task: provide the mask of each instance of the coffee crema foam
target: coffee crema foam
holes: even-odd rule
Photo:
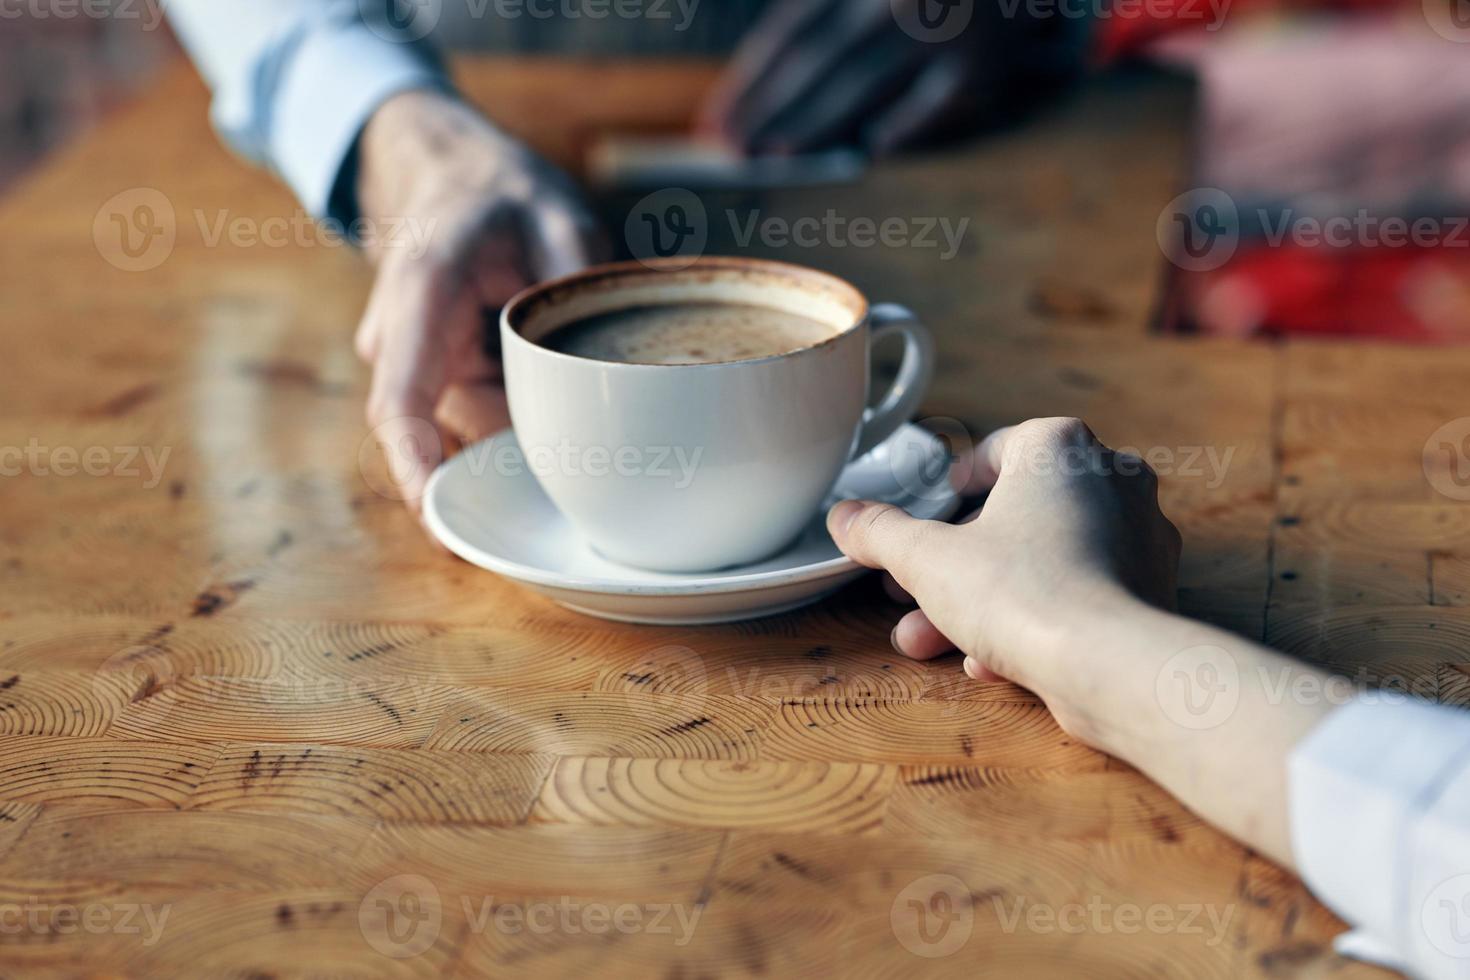
[[[824,342],[840,332],[828,324],[787,310],[735,303],[693,302],[633,307],[590,316],[558,328],[538,341],[544,347],[562,353],[602,361],[655,364],[694,364],[738,361],[786,354]]]

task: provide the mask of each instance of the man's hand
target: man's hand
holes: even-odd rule
[[[894,644],[908,656],[927,660],[957,647],[966,655],[965,670],[976,679],[1006,678],[1029,688],[1046,700],[1064,727],[1093,730],[1092,704],[1084,703],[1089,666],[1074,642],[1079,622],[1109,620],[1113,611],[1144,603],[1172,610],[1181,536],[1158,508],[1156,476],[1141,459],[1104,448],[1084,424],[1072,418],[1030,421],[992,434],[975,450],[965,491],[990,493],[974,520],[955,526],[913,519],[895,506],[842,502],[829,513],[829,529],[842,550],[861,564],[886,569],[921,608],[903,616],[894,631]]]
[[[921,142],[974,131],[1049,95],[1080,70],[1081,46],[1070,37],[1066,18],[1035,19],[1019,6],[1010,15],[992,0],[953,3],[942,0],[777,0],[741,44],[723,81],[701,114],[701,127],[747,153],[794,153],[838,145],[859,145],[880,154]]]
[[[428,477],[454,439],[471,442],[508,425],[500,367],[493,353],[499,342],[494,313],[516,292],[537,281],[571,273],[599,257],[597,227],[569,179],[451,95],[419,90],[394,97],[378,109],[361,136],[358,198],[371,238],[365,244],[378,272],[354,345],[374,371],[366,418],[386,456],[398,493],[416,511]]]

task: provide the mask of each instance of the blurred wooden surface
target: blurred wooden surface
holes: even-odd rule
[[[147,99],[0,200],[0,337],[8,354],[0,388],[0,446],[32,454],[0,491],[0,974],[735,976],[739,975],[1364,976],[1377,972],[1330,953],[1338,923],[1292,877],[1214,832],[1135,772],[1068,739],[1024,691],[965,681],[955,660],[911,664],[888,649],[897,612],[870,579],[803,613],[723,628],[657,629],[589,621],[431,549],[399,504],[374,494],[362,473],[364,375],[348,343],[370,279],[346,248],[209,242],[221,216],[257,223],[298,213],[275,182],[231,159],[208,132],[204,92],[182,68]],[[1174,83],[1124,78],[981,146],[879,167],[859,186],[726,197],[740,214],[972,219],[957,257],[915,247],[759,250],[829,269],[920,311],[938,333],[944,359],[928,410],[979,431],[1036,414],[1082,414],[1111,443],[1175,453],[1163,469],[1165,506],[1186,533],[1185,610],[1351,672],[1411,677],[1458,704],[1470,697],[1463,652],[1470,629],[1470,510],[1462,500],[1430,434],[1461,414],[1470,351],[1199,342],[1148,335],[1164,276],[1154,221],[1185,179],[1189,96]],[[572,163],[597,131],[676,126],[710,76],[702,67],[587,68],[498,62],[461,65],[467,90],[551,154]],[[163,196],[177,240],[165,261],[143,272],[119,269],[113,212],[134,219],[141,187]],[[70,448],[107,475],[62,475]]]

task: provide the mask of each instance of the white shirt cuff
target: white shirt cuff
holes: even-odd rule
[[[379,105],[395,94],[416,88],[448,88],[448,81],[438,67],[408,46],[386,40],[360,22],[307,33],[284,70],[273,111],[268,156],[306,209],[318,217],[327,215],[342,167],[363,127]]]
[[[1374,692],[1333,712],[1295,748],[1288,762],[1290,826],[1293,852],[1303,879],[1319,898],[1359,931],[1339,941],[1339,951],[1394,965],[1423,976],[1470,977],[1470,714],[1385,692]]]

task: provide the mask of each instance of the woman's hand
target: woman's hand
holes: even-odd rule
[[[837,145],[859,145],[878,153],[976,130],[1053,93],[1080,71],[1082,46],[1071,37],[1073,22],[1064,17],[1034,18],[1021,5],[1008,12],[993,2],[945,2],[941,0],[778,0],[743,40],[722,82],[702,113],[700,126],[747,153],[793,153]]]
[[[358,197],[363,219],[378,235],[364,244],[378,272],[355,342],[356,350],[374,371],[366,418],[387,457],[397,494],[416,511],[428,477],[454,439],[471,442],[508,425],[497,347],[495,313],[512,295],[534,282],[573,272],[599,257],[600,239],[594,222],[569,179],[452,95],[417,90],[394,97],[377,110],[361,137]],[[407,223],[417,232],[410,241],[380,231]]]
[[[829,528],[841,549],[862,564],[887,570],[922,607],[904,616],[894,630],[894,645],[911,657],[925,660],[957,647],[966,655],[965,671],[977,679],[1006,678],[1029,688],[1045,699],[1065,729],[1097,733],[1096,701],[1081,697],[1090,686],[1086,659],[1066,648],[1082,624],[1104,613],[1132,607],[1139,601],[1172,610],[1181,536],[1158,508],[1156,475],[1141,459],[1107,449],[1077,419],[1043,419],[996,431],[978,446],[969,462],[966,493],[990,492],[983,507],[971,522],[955,525],[915,520],[894,506],[843,502],[829,514]]]
[[[921,607],[903,618],[894,631],[894,645],[909,656],[925,660],[957,646],[965,655],[965,671],[978,680],[1008,679],[1041,696],[1065,731],[1140,768],[1221,828],[1289,866],[1291,859],[1287,819],[1285,761],[1291,749],[1334,706],[1326,700],[1283,697],[1298,681],[1321,689],[1327,674],[1224,631],[1172,614],[1181,536],[1158,508],[1156,476],[1138,458],[1108,450],[1076,419],[1033,420],[992,434],[976,449],[966,490],[990,492],[975,520],[956,526],[916,520],[893,506],[847,501],[832,508],[828,528],[843,551],[864,565],[886,569]]]

